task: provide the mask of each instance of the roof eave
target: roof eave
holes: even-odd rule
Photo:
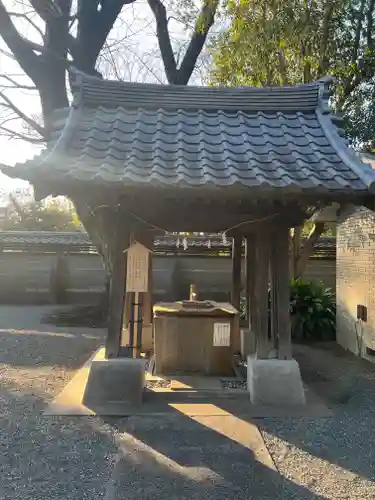
[[[354,151],[349,148],[345,139],[339,135],[337,127],[332,122],[332,115],[325,112],[320,109],[316,109],[316,115],[318,120],[327,139],[337,154],[341,159],[345,165],[349,167],[359,177],[370,194],[375,194],[375,171],[367,164],[362,162],[356,155]]]

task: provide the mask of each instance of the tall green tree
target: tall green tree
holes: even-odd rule
[[[7,217],[2,224],[2,230],[15,230],[38,231],[84,231],[83,227],[74,210],[69,207],[65,206],[57,200],[50,200],[42,202],[30,201],[23,203],[18,201],[15,196],[10,195],[10,202],[11,206]]]
[[[343,111],[348,119],[348,129],[355,141],[366,141],[375,136],[375,119],[370,128],[362,121],[362,126],[358,127],[358,116],[364,120],[371,115],[371,98],[374,93],[375,59],[375,29],[374,24],[375,0],[228,0],[227,9],[230,20],[229,27],[217,37],[213,54],[214,65],[211,76],[213,84],[236,85],[253,85],[257,86],[308,83],[330,73],[336,77],[336,93],[332,102],[337,111]]]
[[[226,7],[230,21],[226,29],[217,36],[213,45],[213,66],[210,80],[214,84],[234,86],[275,86],[308,83],[329,74],[336,77],[336,91],[331,104],[346,117],[347,130],[351,135],[353,142],[362,143],[375,136],[375,114],[370,96],[375,94],[374,76],[375,72],[375,54],[374,49],[375,37],[374,22],[375,0],[228,0]],[[291,231],[290,268],[294,278],[302,275],[315,245],[320,236],[326,229],[323,223],[312,224],[307,238],[302,245],[302,226]],[[369,121],[372,112],[374,119]]]

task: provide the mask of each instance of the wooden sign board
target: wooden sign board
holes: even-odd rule
[[[230,323],[214,323],[214,327],[213,344],[216,347],[229,347],[230,345]]]
[[[127,249],[127,265],[126,288],[126,292],[148,292],[149,263],[149,256],[150,250],[142,244],[135,242]]]

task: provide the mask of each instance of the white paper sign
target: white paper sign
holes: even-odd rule
[[[226,347],[230,346],[230,323],[214,323],[213,345],[219,347]]]
[[[126,289],[127,292],[148,292],[149,259],[149,250],[143,245],[135,242],[127,251],[127,266]]]

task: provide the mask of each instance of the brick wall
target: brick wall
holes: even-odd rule
[[[366,354],[366,347],[375,350],[375,213],[365,208],[361,208],[344,221],[338,224],[337,235],[336,278],[337,308],[337,340],[339,344],[355,353],[359,352],[359,339],[363,337],[361,354]],[[357,318],[357,304],[367,306],[368,321],[362,327]]]

